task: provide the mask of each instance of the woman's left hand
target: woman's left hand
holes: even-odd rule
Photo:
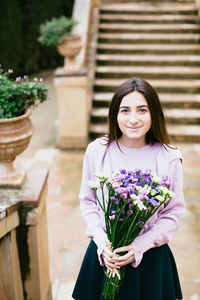
[[[114,254],[117,254],[113,256],[114,265],[117,267],[121,267],[133,262],[135,259],[133,247],[130,243],[130,245],[118,248],[113,251]],[[116,253],[121,253],[122,252],[127,252],[127,253],[123,255],[119,255]]]

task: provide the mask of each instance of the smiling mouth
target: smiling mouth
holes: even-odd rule
[[[128,129],[132,130],[136,130],[141,128],[143,126],[133,127],[129,127],[127,126]]]

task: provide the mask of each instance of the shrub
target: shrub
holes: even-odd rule
[[[39,42],[44,45],[49,46],[55,46],[60,43],[63,43],[66,35],[70,34],[74,26],[78,24],[76,20],[63,16],[59,18],[52,18],[52,20],[40,25],[40,35],[38,39]]]

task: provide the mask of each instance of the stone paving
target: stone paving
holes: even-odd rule
[[[56,109],[53,86],[50,91],[51,98],[53,99],[39,106],[33,113],[32,120],[36,130],[28,149],[17,159],[16,164],[23,164],[24,167],[29,168],[33,166],[46,166],[50,168],[48,193],[47,198],[47,205],[49,244],[49,252],[50,274],[52,284],[54,300],[71,300],[71,294],[80,266],[84,253],[89,241],[85,236],[85,225],[80,216],[79,207],[78,196],[81,178],[82,166],[84,151],[61,151],[55,147],[56,135]],[[178,147],[181,151],[183,155],[184,177],[184,189],[187,207],[187,211],[182,218],[180,227],[170,244],[176,260],[183,289],[184,300],[200,300],[200,195],[200,144],[177,144]],[[46,72],[42,74],[51,85],[52,83],[52,72]]]

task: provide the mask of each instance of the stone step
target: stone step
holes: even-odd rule
[[[169,108],[164,110],[165,118],[166,116],[166,121],[172,123],[195,124],[196,124],[200,123],[200,109],[173,109],[175,108],[169,109]],[[92,121],[95,123],[100,123],[107,122],[108,116],[108,108],[93,108],[91,113]]]
[[[136,44],[132,43],[132,44],[128,43],[124,44],[118,43],[99,43],[97,47],[97,53],[124,54],[134,54],[138,53],[141,54],[145,53],[152,54],[165,54],[163,53],[172,54],[195,54],[199,53],[200,55],[200,45],[198,44],[165,44],[164,48],[162,44]]]
[[[145,54],[141,55],[134,55],[114,54],[100,54],[96,56],[96,61],[97,65],[119,65],[117,66],[126,65],[135,65],[133,66],[141,65],[146,65],[144,66],[152,65],[154,66],[159,65],[163,65],[161,66],[168,65],[166,66],[175,65],[179,65],[184,66],[188,65],[193,66],[198,66],[200,63],[200,55],[149,55]],[[200,50],[200,46],[199,44],[199,48]]]
[[[143,23],[141,24],[150,23],[155,23],[155,20],[157,24],[162,23],[190,23],[198,23],[198,16],[196,15],[182,15],[160,14],[156,16],[156,21],[155,19],[155,15],[141,15],[125,14],[127,15],[121,14],[100,14],[99,17],[100,22],[107,23],[113,22],[122,23]]]
[[[186,78],[190,79],[194,78],[200,78],[200,67],[184,67],[180,66],[176,67],[172,66],[168,67],[169,66],[155,66],[157,67],[151,66],[152,67],[144,66],[97,66],[95,72],[96,74],[96,78],[119,78],[121,77],[126,78],[133,77],[137,77],[162,78]]]
[[[172,141],[175,142],[180,142],[199,143],[200,141],[200,125],[185,125],[171,124],[167,124],[167,129]],[[91,124],[90,127],[90,137],[93,138],[107,134],[108,130],[106,124]]]
[[[179,80],[174,79],[174,80],[167,79],[163,79],[163,80],[145,78],[157,91],[159,93],[179,93],[177,94],[184,93],[190,93],[188,94],[195,93],[200,93],[200,80],[187,80],[183,79]],[[94,82],[94,91],[97,92],[114,92],[121,84],[127,80],[126,78],[117,79],[107,78],[105,79],[96,79]]]
[[[150,34],[142,33],[138,34],[128,33],[102,33],[98,34],[98,40],[100,44],[100,42],[115,43],[128,43],[126,42],[133,43],[159,43],[159,42],[164,44],[181,43],[196,43],[200,41],[200,34],[176,34],[178,33],[172,34],[167,34],[165,33],[161,34],[155,33],[157,34]]]
[[[173,107],[196,108],[200,108],[200,94],[166,94],[160,93],[159,96],[161,102],[163,107]],[[113,93],[94,93],[93,98],[94,103],[94,107],[105,107],[109,106],[110,103],[113,96]]]
[[[200,26],[197,24],[168,24],[149,24],[148,26],[145,24],[129,24],[109,23],[103,23],[99,25],[99,32],[104,33],[104,32],[113,33],[117,32],[122,33],[124,32],[129,33],[133,33],[144,32],[149,33],[147,32],[154,33],[158,33],[162,32],[167,33],[199,33],[200,31]]]
[[[156,3],[140,2],[139,4],[135,3],[122,3],[106,5],[100,5],[100,13],[124,14],[128,13],[145,15],[146,14],[157,14],[159,15],[163,13],[177,14],[194,14],[198,11],[196,5],[192,4],[187,4],[169,3],[164,2],[166,3],[159,2],[161,3]]]

